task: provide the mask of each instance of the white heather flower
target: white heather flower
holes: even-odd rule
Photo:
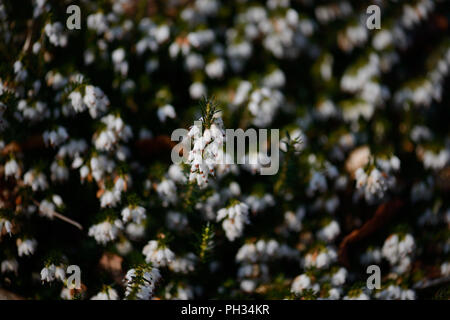
[[[50,167],[51,173],[50,177],[52,181],[60,182],[64,182],[68,180],[69,176],[69,170],[62,161],[53,161]]]
[[[419,125],[415,125],[412,129],[410,133],[411,140],[416,143],[418,143],[430,140],[433,136],[433,134],[429,128],[425,126]]]
[[[286,225],[288,229],[297,232],[301,231],[302,227],[302,221],[305,215],[305,211],[304,207],[299,207],[296,211],[295,213],[291,211],[289,211],[285,212],[284,219]]]
[[[177,189],[175,183],[171,180],[167,179],[163,179],[157,186],[156,190],[158,195],[162,201],[163,206],[166,207],[170,204],[174,204],[176,203],[178,198],[177,195]]]
[[[193,140],[193,147],[188,156],[188,162],[191,166],[189,181],[196,181],[200,187],[206,187],[208,183],[208,176],[210,175],[214,176],[216,167],[223,159],[221,158],[223,154],[222,150],[224,142],[224,133],[222,120],[218,114],[219,113],[214,114],[212,123],[210,124],[210,128],[206,128],[203,133],[197,123],[191,127],[188,133],[188,138]]]
[[[442,169],[450,160],[450,151],[446,149],[443,149],[437,153],[431,152],[433,151],[426,150],[423,155],[423,160],[422,160],[425,168],[427,169],[431,169],[436,171]]]
[[[330,242],[334,240],[340,233],[340,229],[339,225],[337,221],[333,220],[327,225],[318,231],[317,235],[319,239],[324,240],[322,241]]]
[[[56,266],[55,273],[55,278],[63,282],[64,282],[66,278],[65,271],[63,266]]]
[[[47,84],[50,85],[51,85],[52,88],[56,90],[63,89],[68,83],[68,82],[67,78],[62,75],[58,72],[49,71],[46,75]]]
[[[100,198],[100,204],[102,208],[107,207],[115,207],[121,200],[121,192],[115,189],[108,189],[103,192],[103,193]]]
[[[248,98],[252,85],[249,81],[241,81],[238,86],[233,100],[233,105],[238,106],[245,102]]]
[[[55,274],[56,268],[54,264],[51,264],[51,265],[44,267],[41,271],[40,276],[41,274],[41,279],[42,281],[51,282],[55,280]]]
[[[255,244],[251,243],[246,243],[239,249],[237,253],[235,258],[237,262],[247,262],[254,263],[258,261],[258,253]]]
[[[42,200],[39,206],[39,210],[40,214],[50,219],[53,219],[55,212],[55,204],[47,200]]]
[[[450,262],[445,262],[441,265],[440,270],[442,276],[448,276],[446,277],[450,276]],[[3,268],[2,269],[3,271]]]
[[[40,190],[42,191],[47,189],[48,185],[46,177],[44,173],[32,169],[25,173],[24,178],[24,184],[30,186],[34,192]]]
[[[343,114],[342,114],[344,121],[356,123],[360,117],[364,118],[367,121],[371,119],[374,113],[375,109],[374,105],[371,104],[363,100],[352,100],[350,101],[345,101],[341,102],[341,107]]]
[[[12,227],[12,223],[10,221],[0,217],[0,235],[4,227],[6,232],[10,234],[11,237]]]
[[[20,169],[18,164],[15,159],[12,159],[5,163],[5,177],[13,176],[17,179],[19,178],[20,174]]]
[[[319,269],[325,269],[337,260],[337,255],[336,251],[332,248],[328,247],[322,250],[315,250],[311,252],[308,253],[305,257],[303,262],[305,267],[306,268],[315,267]]]
[[[258,261],[265,261],[269,262],[274,258],[283,258],[281,257],[294,258],[297,253],[292,249],[288,246],[284,244],[279,244],[276,240],[272,239],[265,241],[267,240],[260,239],[255,243],[256,250],[258,254]]]
[[[161,275],[158,268],[152,267],[153,268],[139,269],[130,269],[127,273],[125,277],[126,285],[126,290],[125,294],[127,298],[134,295],[137,299],[144,300],[148,300],[152,298],[156,285],[161,279]]]
[[[207,95],[207,90],[204,84],[200,82],[194,82],[190,85],[189,89],[189,93],[191,98],[194,99],[199,99]]]
[[[314,291],[314,292],[318,292],[319,290],[319,286],[320,285],[316,284],[313,285],[311,280],[309,276],[305,274],[301,274],[295,278],[291,285],[291,292],[295,293],[296,294],[302,294],[303,290],[310,289]]]
[[[229,184],[229,188],[228,189],[231,195],[232,196],[237,197],[241,195],[241,189],[238,183],[233,181]]]
[[[165,122],[167,118],[169,118],[173,119],[176,117],[176,113],[174,107],[171,105],[168,104],[164,106],[157,109],[157,115],[159,119],[161,122]]]
[[[129,206],[124,208],[121,213],[123,222],[126,222],[131,220],[136,223],[139,224],[144,220],[146,219],[146,209],[140,206]]]
[[[241,279],[248,278],[245,280],[250,281],[255,281],[267,279],[269,276],[269,272],[267,264],[263,263],[259,263],[253,264],[245,263],[241,266],[240,266],[237,273],[238,279]],[[251,287],[249,283],[248,284],[247,290]]]
[[[374,263],[377,264],[381,262],[382,258],[382,254],[380,249],[378,248],[371,248],[368,250],[360,256],[360,262],[365,265],[369,265]]]
[[[366,27],[361,25],[349,25],[344,31],[339,33],[338,39],[342,41],[338,41],[341,47],[345,51],[352,51],[354,47],[361,46],[367,41],[368,36],[368,32]]]
[[[81,139],[77,140],[73,139],[67,143],[61,146],[60,147],[57,154],[57,157],[62,158],[68,157],[73,160],[71,167],[74,169],[78,168],[82,165],[84,161],[80,154],[84,153],[87,150],[88,146],[85,140]]]
[[[100,88],[90,85],[85,86],[85,93],[83,99],[84,104],[86,105],[92,118],[97,118],[100,114],[106,111],[110,103],[109,100]]]
[[[46,103],[40,101],[36,101],[34,104],[30,105],[29,106],[26,100],[20,100],[17,105],[17,109],[22,113],[23,117],[18,120],[22,122],[24,118],[33,122],[39,121],[49,117],[50,115],[50,111]]]
[[[324,120],[324,121],[337,116],[338,114],[338,110],[332,100],[325,99],[318,102],[316,106],[315,113],[314,113],[318,120]]]
[[[312,174],[311,178],[309,181],[308,187],[306,191],[306,194],[311,197],[312,196],[317,192],[324,193],[327,189],[327,183],[326,178],[323,173],[322,173],[318,171],[314,171]]]
[[[374,76],[378,75],[380,71],[379,64],[379,56],[373,52],[368,58],[366,58],[365,64],[360,65],[358,64],[356,68],[352,66],[346,70],[341,80],[340,85],[342,90],[349,92],[355,92],[363,88],[366,83]]]
[[[377,164],[378,167],[383,171],[388,173],[398,171],[400,168],[400,160],[398,157],[394,156],[393,156],[388,159],[378,159],[376,160]]]
[[[330,295],[325,299],[332,300],[339,300],[341,296],[342,292],[343,291],[339,288],[332,288],[328,291],[328,295]]]
[[[169,39],[170,35],[170,29],[168,25],[160,25],[155,29],[154,36],[157,42],[160,44],[164,42]]]
[[[114,66],[114,71],[119,72],[123,75],[121,76],[126,76],[128,72],[128,63],[125,59],[125,50],[122,48],[118,48],[112,52],[112,59]]]
[[[143,253],[146,257],[146,261],[147,263],[151,262],[154,265],[158,267],[163,267],[167,266],[172,262],[175,257],[174,253],[167,247],[158,243],[159,242],[155,240],[151,240],[143,249]]]
[[[387,288],[386,288],[376,293],[375,296],[376,298],[384,300],[415,300],[416,295],[414,291],[409,289],[405,290],[398,286],[390,284]]]
[[[345,283],[348,273],[346,269],[345,268],[341,268],[335,273],[334,273],[332,277],[331,282],[333,286],[341,286]]]
[[[405,272],[409,266],[411,262],[410,257],[413,252],[415,248],[415,244],[414,239],[411,234],[406,234],[401,241],[398,234],[394,234],[389,236],[384,243],[382,250],[382,256],[388,260],[392,266],[395,266],[398,272],[401,273]]]
[[[214,31],[210,30],[200,30],[198,31],[189,33],[188,38],[187,36],[190,45],[194,47],[202,47],[207,45],[213,42],[215,37]]]
[[[119,220],[115,220],[114,222],[104,221],[95,225],[91,226],[88,232],[88,236],[94,237],[97,242],[103,245],[107,243],[116,239],[120,230],[123,228],[122,222]]]
[[[104,176],[107,173],[111,174],[113,172],[115,165],[114,161],[103,155],[99,155],[101,156],[92,157],[90,160],[90,168],[92,171],[92,175],[93,177],[97,182],[101,180]]]
[[[49,39],[50,43],[51,43],[56,46],[66,47],[68,40],[67,34],[63,32],[64,28],[62,24],[60,22],[56,22],[52,24],[49,23],[44,26],[45,33]]]
[[[273,71],[262,79],[262,83],[264,87],[269,87],[267,88],[275,89],[283,87],[285,83],[285,76],[283,72],[279,69]]]
[[[91,300],[118,300],[119,298],[118,294],[116,290],[110,287],[108,287],[91,298]]]
[[[169,168],[168,172],[167,174],[169,178],[175,182],[182,183],[180,184],[184,184],[187,182],[187,178],[183,172],[183,171],[180,165],[174,164],[172,164]]]
[[[18,240],[17,238],[16,244],[18,249],[18,253],[19,257],[23,256],[24,255],[30,255],[34,254],[35,251],[37,246],[37,241],[34,239],[26,239],[24,240],[19,238]]]
[[[127,225],[125,230],[127,235],[128,235],[131,240],[138,241],[142,239],[145,235],[145,225],[141,224],[137,224],[137,223],[132,222]]]
[[[345,300],[369,300],[370,298],[367,294],[362,291],[357,295],[353,295],[351,296],[347,295],[342,299]]]
[[[22,62],[19,60],[15,62],[13,66],[14,68],[14,72],[16,75],[16,80],[19,82],[25,81],[28,75],[28,73],[26,69],[23,66]]]
[[[362,191],[367,202],[373,202],[380,199],[384,197],[385,193],[388,189],[388,187],[392,182],[388,178],[387,173],[381,172],[376,168],[372,169],[368,175],[362,168],[358,168],[355,173],[356,183],[356,188]]]
[[[225,68],[225,63],[223,59],[219,58],[218,58],[209,63],[205,66],[205,71],[208,76],[209,77],[213,79],[222,78],[224,74]]]
[[[273,195],[268,193],[263,195],[262,196],[254,194],[247,197],[246,197],[244,201],[248,206],[252,213],[256,213],[264,211],[267,208],[275,205],[275,201]]]
[[[83,180],[86,179],[90,171],[88,166],[85,165],[80,168],[80,177],[81,181],[85,181]]]
[[[119,176],[115,181],[114,186],[114,190],[121,192],[126,191],[129,183],[130,185],[131,183],[131,178],[128,176]]]
[[[257,283],[256,281],[248,279],[243,279],[240,284],[240,287],[243,291],[251,293],[252,292],[256,289]]]
[[[9,259],[7,260],[3,260],[1,264],[1,272],[4,273],[11,272],[16,274],[17,276],[18,270],[18,263],[16,259]]]
[[[270,89],[266,87],[261,88],[263,89],[257,89],[252,92],[250,96],[250,100],[248,104],[248,109],[253,116],[253,124],[258,127],[265,127],[269,125],[273,120],[275,116],[276,111],[280,108],[284,100],[283,94],[278,90]]]
[[[55,130],[49,131],[44,131],[43,136],[44,143],[47,145],[50,145],[54,147],[59,145],[66,141],[67,140],[69,136],[66,129],[64,127],[60,126]]]
[[[73,300],[74,298],[75,291],[67,287],[63,287],[60,294],[60,298],[64,300]]]
[[[84,103],[82,94],[78,91],[74,91],[69,94],[69,98],[71,102],[71,104],[73,108],[77,113],[82,112],[86,109],[87,106]]]
[[[204,61],[203,57],[199,54],[194,53],[190,53],[186,58],[185,62],[186,68],[190,71],[201,70],[204,66]]]
[[[182,257],[176,257],[169,265],[170,270],[177,273],[187,274],[194,271],[195,269],[195,263],[197,259],[197,257],[192,252],[188,253]]]
[[[180,231],[185,230],[188,225],[188,220],[186,216],[178,212],[170,211],[169,211],[166,216],[166,224],[169,229],[174,230]]]
[[[169,283],[169,284],[166,288],[166,289],[164,297],[165,299],[174,300],[191,300],[195,297],[194,296],[193,288],[189,285],[185,286],[181,285],[176,285],[176,287],[173,283]]]
[[[382,50],[386,48],[392,44],[393,40],[393,36],[391,32],[387,30],[380,30],[380,31],[376,33],[372,39],[372,43],[373,47],[377,50]]]
[[[101,121],[106,125],[105,129],[95,135],[94,134],[95,143],[95,147],[99,150],[105,151],[109,151],[113,149],[119,141],[127,142],[132,136],[132,131],[130,127],[124,123],[120,116],[116,116],[111,114],[102,118]]]
[[[301,129],[296,129],[289,132],[289,134],[291,139],[291,143],[290,146],[293,147],[294,151],[295,154],[299,154],[305,148],[305,144],[306,138]],[[280,140],[280,150],[287,152],[288,146],[288,138],[286,137]]]
[[[249,223],[248,215],[248,211],[249,207],[244,203],[241,202],[239,203],[227,208],[223,208],[218,211],[216,221],[222,221],[223,219],[222,226],[227,237],[230,241],[234,241],[238,237],[242,236],[245,224]]]
[[[126,239],[122,239],[121,241],[116,243],[116,248],[119,254],[122,256],[128,255],[133,249],[131,242]]]
[[[96,149],[101,150],[108,151],[113,149],[117,142],[117,138],[114,132],[109,130],[104,130],[100,132],[95,140],[95,145]]]
[[[108,22],[106,17],[102,12],[98,12],[94,14],[90,14],[87,18],[87,23],[88,29],[94,30],[98,33],[96,34],[101,34],[107,31],[109,28]]]

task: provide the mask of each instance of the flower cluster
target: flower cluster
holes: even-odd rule
[[[192,139],[193,148],[189,151],[188,162],[191,167],[189,178],[189,181],[194,181],[201,187],[205,187],[208,183],[208,177],[215,175],[215,169],[218,164],[223,163],[223,148],[225,137],[222,120],[210,102],[206,102],[206,105],[204,115],[200,120],[201,125],[195,125],[191,127],[186,138]]]

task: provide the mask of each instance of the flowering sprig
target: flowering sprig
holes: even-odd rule
[[[222,159],[223,155],[224,136],[223,123],[219,115],[218,111],[214,102],[206,99],[202,107],[202,112],[201,125],[195,124],[190,129],[188,133],[188,139],[192,139],[193,147],[188,156],[188,162],[191,166],[189,181],[196,181],[201,188],[208,186],[208,176],[215,176],[215,169]]]
[[[147,265],[140,265],[134,268],[130,269],[127,273],[125,277],[126,291],[125,293],[126,299],[131,300],[135,299],[144,300],[148,300],[152,298],[157,284],[161,279],[161,275],[158,268],[152,266],[149,264]]]

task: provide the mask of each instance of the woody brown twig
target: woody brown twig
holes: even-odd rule
[[[161,135],[153,138],[145,139],[138,140],[135,145],[140,156],[144,158],[151,158],[155,156],[160,156],[164,154],[170,154],[171,150],[176,144],[176,142],[171,140],[169,136],[165,135]]]
[[[35,135],[24,141],[22,142],[12,141],[5,146],[1,151],[2,155],[6,155],[10,153],[15,153],[28,150],[44,148],[45,146],[44,141],[42,135]]]
[[[81,224],[59,213],[55,211],[53,212],[53,216],[74,226],[81,230],[83,230],[83,228]],[[40,204],[36,200],[32,199],[33,203],[39,208]]]
[[[377,231],[389,221],[399,210],[404,204],[402,200],[396,199],[386,203],[380,204],[372,218],[365,222],[362,227],[353,231],[344,238],[339,247],[338,258],[340,263],[347,267],[350,265],[348,255],[349,248],[351,245],[364,239],[375,233]]]

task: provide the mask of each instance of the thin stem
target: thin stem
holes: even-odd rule
[[[83,230],[83,227],[77,222],[63,215],[58,213],[59,212],[54,212],[54,216],[68,223],[73,225],[78,228],[78,229]]]
[[[61,220],[73,225],[74,226],[81,230],[83,230],[83,228],[81,224],[59,213],[55,211],[54,210],[53,215]],[[40,205],[39,202],[33,199],[34,204],[39,208]]]

